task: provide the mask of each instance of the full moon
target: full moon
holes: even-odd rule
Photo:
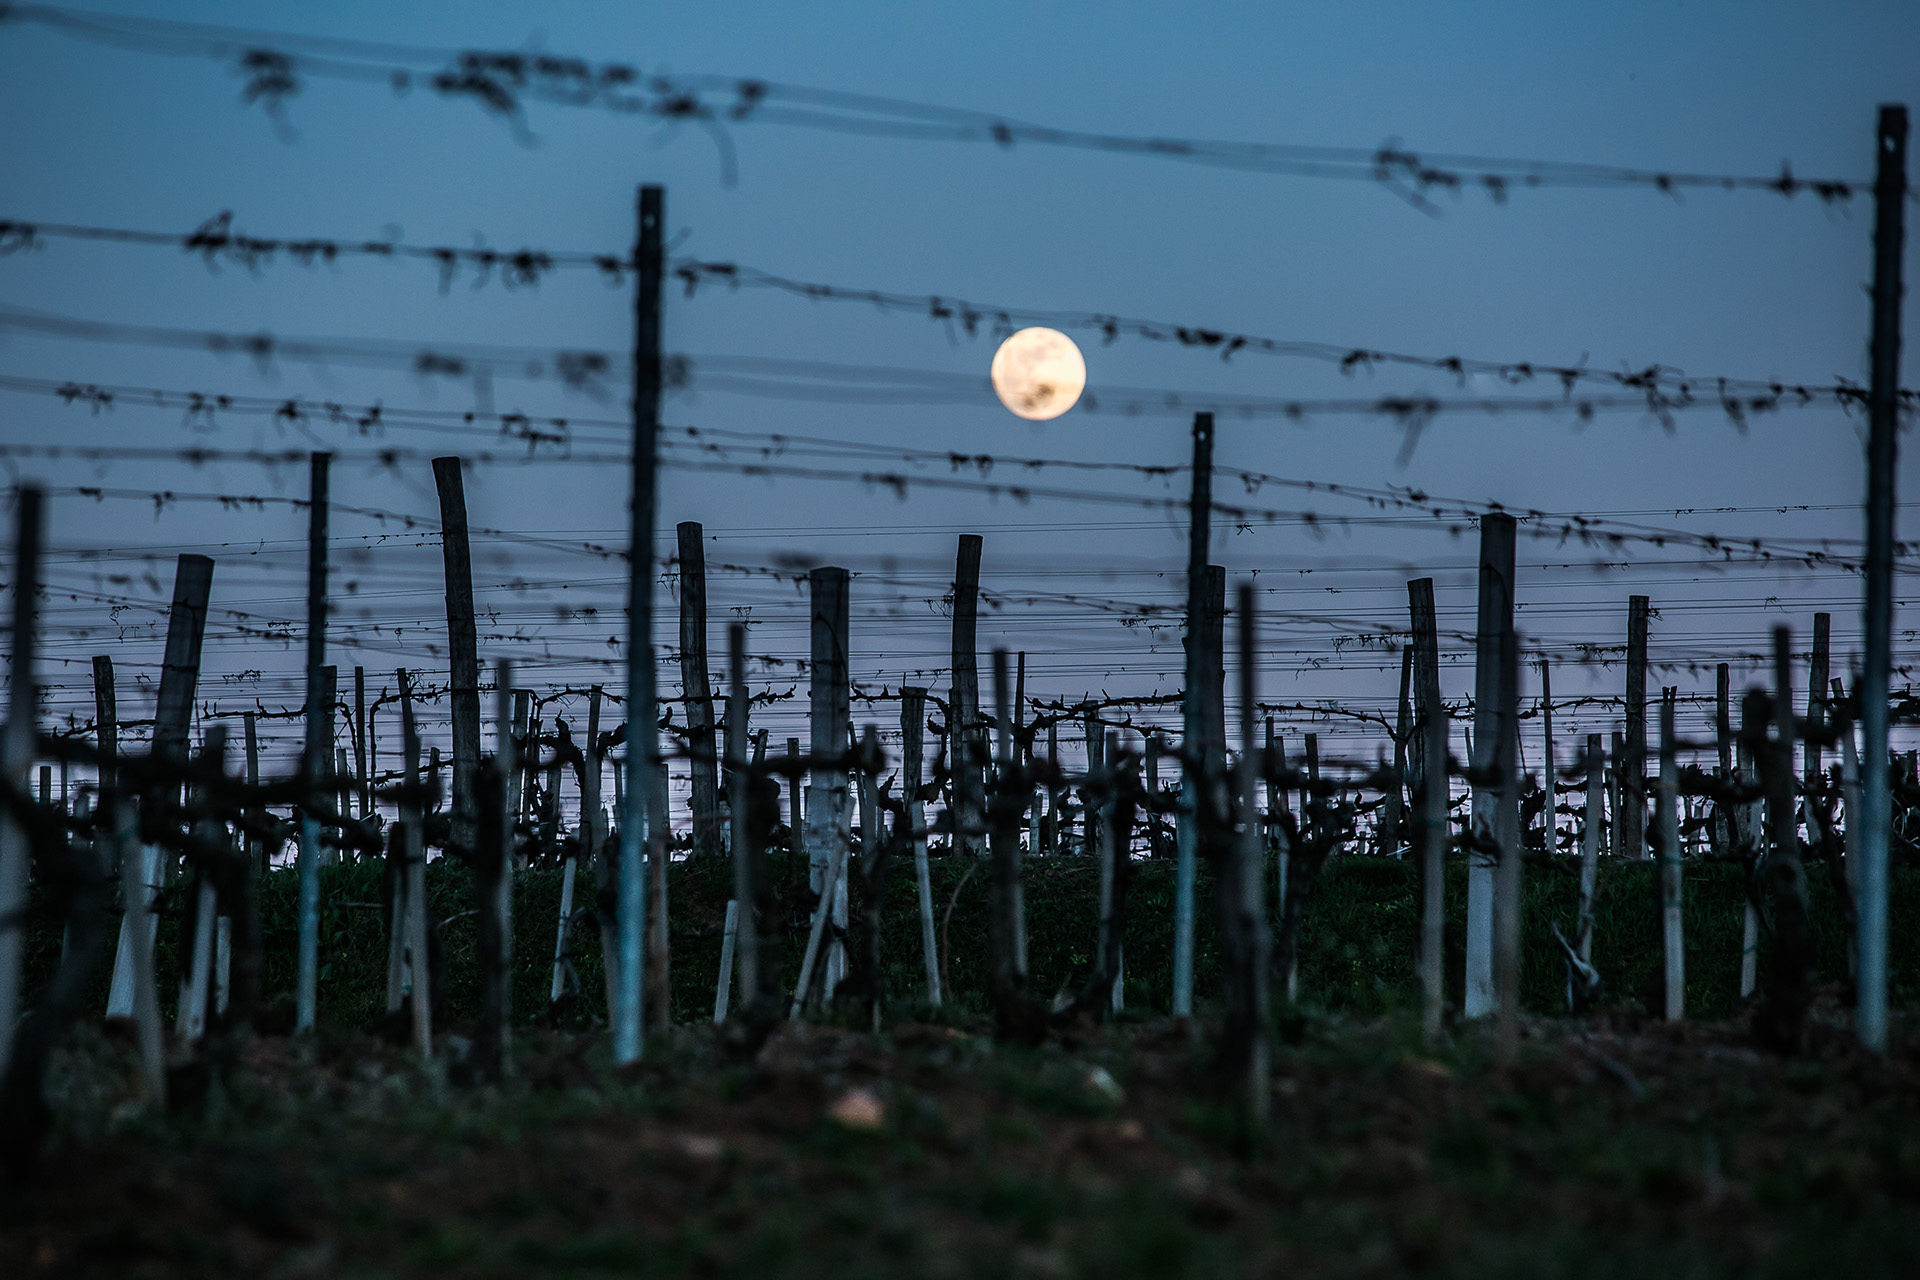
[[[990,377],[998,397],[1011,412],[1024,419],[1042,421],[1059,417],[1074,406],[1086,386],[1085,362],[1076,344],[1064,334],[1046,327],[1029,327],[1012,334],[1000,345],[992,361]]]

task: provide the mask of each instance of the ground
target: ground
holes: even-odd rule
[[[995,1046],[984,1023],[898,1022],[879,1035],[828,1025],[787,1024],[750,1056],[706,1026],[654,1037],[646,1064],[614,1070],[601,1034],[522,1030],[511,1082],[465,1088],[415,1064],[405,1049],[357,1032],[306,1042],[262,1036],[199,1104],[162,1117],[131,1104],[132,1050],[115,1029],[83,1028],[63,1054],[54,1078],[59,1127],[38,1175],[7,1194],[0,1224],[0,1276],[536,1275],[867,1276],[1756,1276],[1920,1274],[1920,1042],[1903,1036],[1884,1061],[1851,1046],[1832,991],[1809,1053],[1787,1059],[1755,1049],[1743,1022],[1664,1024],[1635,1015],[1532,1021],[1517,1063],[1498,1067],[1471,1026],[1430,1052],[1404,1019],[1296,1014],[1279,1027],[1271,1132],[1252,1141],[1210,1076],[1202,1029],[1160,1019],[1084,1029],[1034,1050]]]

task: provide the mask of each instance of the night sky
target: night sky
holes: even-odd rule
[[[1871,202],[1635,187],[1435,193],[1432,212],[1371,181],[1261,173],[1047,146],[872,137],[752,120],[715,129],[535,103],[514,121],[426,92],[312,78],[270,118],[227,62],[91,44],[31,22],[0,23],[0,218],[184,233],[224,210],[253,235],[627,252],[638,183],[666,186],[670,253],[836,285],[1047,310],[1101,312],[1339,347],[1800,382],[1866,381]],[[181,4],[100,10],[440,48],[509,48],[867,93],[1098,132],[1497,156],[1709,173],[1870,179],[1875,106],[1920,90],[1920,8],[1884,4],[1334,5],[545,5]],[[1079,334],[1097,407],[1036,426],[1006,413],[984,383],[996,339],[922,316],[712,285],[667,299],[666,346],[690,371],[662,417],[724,451],[669,448],[661,491],[663,550],[681,519],[706,526],[715,648],[730,616],[751,621],[757,688],[801,693],[758,714],[777,739],[804,731],[805,598],[782,575],[821,562],[854,570],[854,676],[865,687],[944,683],[954,535],[984,534],[982,645],[1029,652],[1029,690],[1047,698],[1177,690],[1184,517],[1137,506],[847,482],[676,467],[769,461],[770,432],[838,443],[788,446],[779,466],[971,478],[1132,497],[1178,497],[1186,478],[1020,467],[1012,458],[1181,465],[1193,404],[1398,395],[1552,397],[1559,386],[1331,363]],[[337,449],[336,502],[429,518],[427,526],[338,512],[333,660],[389,687],[400,665],[445,679],[432,453],[492,454],[466,481],[477,557],[483,661],[511,657],[530,688],[620,684],[624,566],[590,548],[625,546],[627,288],[574,269],[519,288],[401,261],[208,266],[176,249],[46,239],[0,260],[0,308],[123,325],[613,353],[613,375],[582,392],[499,369],[489,380],[89,341],[0,326],[0,375],[32,379],[568,418],[569,447],[503,441],[491,422],[453,435],[143,407],[125,395],[108,411],[0,391],[0,441],[187,448]],[[1678,413],[1669,431],[1648,412],[1441,414],[1406,457],[1403,425],[1381,415],[1221,416],[1217,462],[1231,469],[1750,537],[1850,554],[1861,533],[1864,417],[1827,406],[1783,409],[1736,428],[1717,408]],[[125,718],[148,714],[174,554],[200,549],[218,560],[201,702],[209,715],[298,706],[305,514],[281,503],[258,510],[147,494],[303,495],[301,466],[8,459],[12,473],[52,487],[47,705],[54,724],[90,717],[89,655],[117,654]],[[1408,577],[1436,578],[1444,632],[1472,630],[1474,534],[1461,523],[1221,476],[1221,499],[1324,517],[1220,526],[1215,559],[1263,589],[1263,695],[1386,712],[1396,699]],[[1522,537],[1518,591],[1529,654],[1553,660],[1556,696],[1619,692],[1628,595],[1653,597],[1655,686],[1711,691],[1715,660],[1749,679],[1770,627],[1832,611],[1837,670],[1857,647],[1860,579],[1840,568],[1702,563],[1698,551],[1641,544],[1602,548]],[[1314,728],[1370,759],[1378,728],[1284,714],[1284,732]],[[1561,714],[1562,758],[1619,712],[1596,706]],[[1471,691],[1469,646],[1443,636],[1447,696]],[[900,448],[993,456],[993,466],[902,463]],[[1896,666],[1917,656],[1904,612],[1896,617]],[[669,580],[659,641],[678,641]],[[1150,412],[1119,412],[1143,388]]]

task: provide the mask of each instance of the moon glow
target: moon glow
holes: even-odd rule
[[[990,379],[1001,402],[1018,417],[1035,421],[1051,420],[1065,413],[1076,404],[1086,385],[1085,362],[1076,344],[1064,334],[1046,327],[1029,327],[1012,334],[997,349],[991,365]]]

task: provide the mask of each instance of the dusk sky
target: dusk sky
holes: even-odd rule
[[[419,90],[311,78],[272,120],[227,63],[88,43],[31,21],[0,23],[0,168],[11,175],[0,218],[184,233],[226,209],[252,235],[627,252],[638,183],[666,186],[670,252],[815,282],[1042,310],[1099,312],[1276,338],[1426,355],[1821,383],[1866,381],[1871,200],[1633,186],[1436,195],[1430,213],[1375,182],[1262,173],[1056,147],[858,136],[752,119],[722,131],[535,102],[518,124]],[[438,48],[529,50],[891,97],[1092,132],[1524,158],[1715,174],[1870,180],[1875,107],[1920,91],[1920,7],[1887,4],[1329,5],[544,5],[176,4],[98,10]],[[615,373],[596,398],[525,378],[453,379],[56,337],[0,325],[0,374],[21,378],[603,420],[574,432],[571,461],[496,438],[310,425],[119,404],[99,414],[40,394],[0,393],[4,441],[188,448],[338,448],[337,503],[435,518],[431,454],[495,452],[466,479],[476,536],[483,661],[512,657],[530,687],[620,683],[624,567],[579,545],[625,546],[628,289],[575,269],[515,289],[400,261],[209,267],[175,249],[47,239],[0,260],[0,308],[94,321],[194,330],[612,352]],[[1044,425],[1017,420],[986,389],[995,337],[865,306],[712,285],[666,302],[666,349],[689,358],[690,384],[662,409],[668,425],[734,433],[708,461],[755,462],[770,433],[836,440],[786,465],[954,476],[854,446],[1167,466],[1187,461],[1190,408],[1218,400],[1556,395],[1559,387],[1237,354],[1079,332],[1095,403]],[[945,686],[947,592],[957,533],[984,534],[982,643],[1030,653],[1029,690],[1045,698],[1177,691],[1181,659],[1175,608],[1183,598],[1183,518],[1173,511],[954,490],[688,471],[678,445],[662,478],[662,551],[679,520],[703,521],[715,565],[852,568],[856,680]],[[1440,414],[1405,458],[1401,426],[1381,415],[1221,416],[1220,467],[1810,546],[1858,550],[1864,418],[1827,405],[1765,413],[1738,430],[1717,408],[1680,412],[1669,431],[1647,412]],[[50,703],[56,721],[91,715],[87,662],[123,629],[161,628],[175,553],[203,549],[218,560],[202,701],[217,711],[298,705],[299,647],[260,635],[302,617],[304,513],[152,501],[145,492],[302,496],[302,468],[8,459],[12,473],[51,485]],[[1837,669],[1857,647],[1860,578],[1837,568],[1703,564],[1685,548],[1569,546],[1522,536],[1519,623],[1563,697],[1620,690],[1618,655],[1580,650],[1623,642],[1629,594],[1653,597],[1655,686],[1711,691],[1715,660],[1748,679],[1769,627],[1832,611]],[[1474,535],[1405,515],[1346,528],[1259,521],[1218,529],[1216,560],[1263,588],[1263,696],[1387,712],[1396,696],[1408,577],[1436,578],[1444,631],[1472,631]],[[340,512],[332,660],[387,685],[402,664],[445,679],[439,552],[432,539]],[[715,652],[728,616],[750,617],[754,654],[804,659],[806,609],[791,583],[714,568]],[[1026,468],[998,461],[990,479],[1113,495],[1178,497],[1187,480]],[[1222,475],[1222,501],[1378,520],[1385,513],[1341,496],[1245,486]],[[762,663],[756,684],[803,692],[762,719],[778,738],[803,732],[804,676]],[[1619,715],[1597,706],[1562,715],[1562,752]],[[1378,734],[1293,713],[1282,725],[1345,737],[1371,758]],[[1447,637],[1446,695],[1471,692],[1469,646]],[[1125,416],[1128,388],[1182,393],[1178,408]],[[158,672],[126,653],[122,715],[151,715],[129,682]],[[1896,667],[1917,652],[1904,612],[1896,617]],[[662,645],[677,641],[670,589],[663,587]],[[388,445],[412,451],[391,469],[367,456]],[[1903,457],[1898,492],[1913,493],[1920,469]]]

